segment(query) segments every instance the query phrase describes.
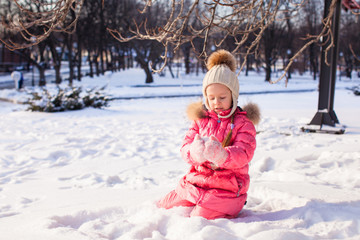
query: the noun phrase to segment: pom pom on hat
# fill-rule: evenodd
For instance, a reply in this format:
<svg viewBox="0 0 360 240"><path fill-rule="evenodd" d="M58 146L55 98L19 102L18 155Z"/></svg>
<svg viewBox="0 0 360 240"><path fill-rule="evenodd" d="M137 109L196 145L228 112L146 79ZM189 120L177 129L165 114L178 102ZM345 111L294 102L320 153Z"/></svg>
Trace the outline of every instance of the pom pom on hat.
<svg viewBox="0 0 360 240"><path fill-rule="evenodd" d="M239 82L237 76L235 72L236 68L236 60L234 56L228 51L221 49L211 54L208 59L207 64L208 71L205 76L203 80L203 95L205 99L205 105L207 109L211 110L208 101L206 92L206 88L210 85L216 83L225 85L231 92L233 101L232 108L231 112L226 116L218 116L222 118L227 118L231 116L235 111L237 107L237 103L239 94Z"/></svg>
<svg viewBox="0 0 360 240"><path fill-rule="evenodd" d="M207 64L207 69L210 70L213 66L218 65L224 64L227 65L232 72L235 72L236 68L236 60L234 56L229 52L225 50L221 49L217 51L213 53L212 53L208 59Z"/></svg>

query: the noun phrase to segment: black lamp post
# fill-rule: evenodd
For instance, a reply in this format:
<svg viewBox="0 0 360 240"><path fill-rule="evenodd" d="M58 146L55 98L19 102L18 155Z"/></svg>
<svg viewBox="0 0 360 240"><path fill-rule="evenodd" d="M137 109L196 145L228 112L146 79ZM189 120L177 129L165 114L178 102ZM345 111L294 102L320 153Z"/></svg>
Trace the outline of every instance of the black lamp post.
<svg viewBox="0 0 360 240"><path fill-rule="evenodd" d="M323 44L321 50L321 59L320 74L319 91L318 110L309 125L315 126L315 128L307 127L302 128L303 131L308 132L328 132L342 134L346 130L342 125L338 130L335 125L340 123L337 117L333 108L334 102L334 98L336 75L337 59L339 46L338 42L339 34L339 28L341 5L342 0L337 0L335 13L333 17L332 32L333 30L333 41L334 45L328 53L329 61L330 65L327 65L325 61L325 49L329 46L331 42L328 35L322 39ZM324 13L324 18L328 17L331 0L325 0ZM327 125L335 128L329 130L323 130L323 125Z"/></svg>

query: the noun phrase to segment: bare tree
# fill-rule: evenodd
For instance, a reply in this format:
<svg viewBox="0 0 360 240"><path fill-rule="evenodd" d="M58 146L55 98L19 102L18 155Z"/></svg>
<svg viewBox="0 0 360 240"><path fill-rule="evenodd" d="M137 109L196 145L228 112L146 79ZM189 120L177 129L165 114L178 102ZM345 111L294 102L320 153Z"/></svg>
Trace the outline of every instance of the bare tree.
<svg viewBox="0 0 360 240"><path fill-rule="evenodd" d="M74 31L78 17L82 7L83 0L59 0L55 1L39 0L25 0L21 1L17 0L9 0L9 5L11 1L16 5L11 8L16 8L20 11L12 11L12 13L3 18L1 23L1 27L21 35L23 41L17 41L17 39L6 39L0 38L0 41L4 43L11 50L30 47L36 45L49 37L52 32L64 32L71 33ZM75 19L67 25L64 25L65 19L71 11L75 12ZM41 32L37 31L37 29L41 28ZM37 6L36 10L33 6Z"/></svg>
<svg viewBox="0 0 360 240"><path fill-rule="evenodd" d="M272 24L267 27L263 34L262 40L263 50L264 52L262 60L265 64L265 81L271 81L271 74L272 70L271 69L276 63L280 54L280 45L281 41L280 41L284 36L284 26L281 26L275 22L272 23Z"/></svg>
<svg viewBox="0 0 360 240"><path fill-rule="evenodd" d="M59 36L55 36L55 34L51 32L50 36L43 41L50 50L52 58L52 64L54 68L55 72L55 83L59 85L62 81L60 70L61 70L61 63L62 57L64 53L65 48L65 44L63 40ZM58 48L59 44L60 45L62 46ZM60 48L60 51L57 50Z"/></svg>
<svg viewBox="0 0 360 240"><path fill-rule="evenodd" d="M171 9L170 13L167 17L167 21L162 25L155 28L151 28L146 25L146 19L141 22L134 20L136 24L130 31L132 35L123 35L121 30L113 30L113 34L117 36L119 40L123 42L138 39L155 40L163 44L164 50L164 65L158 71L162 70L167 62L167 52L171 44L176 52L180 47L187 42L193 43L194 38L199 38L203 39L203 46L202 51L198 52L198 56L206 58L209 46L208 42L211 35L220 31L224 37L216 45L221 46L226 38L230 36L234 37L236 47L232 53L239 53L251 34L254 34L255 38L252 41L251 45L247 47L244 53L245 59L241 65L241 69L246 65L246 56L250 54L258 54L260 44L265 32L270 27L277 21L283 21L285 16L284 12L291 11L297 12L304 7L309 2L305 0L292 0L287 8L281 8L283 0L272 0L268 1L250 0L239 1L233 0L212 0L206 1L194 0L189 8L186 8L185 0L174 0L170 1ZM285 68L282 76L277 80L271 83L279 81L286 76L286 72L289 70L295 59L301 55L311 44L321 44L321 39L329 37L330 45L325 49L326 55L333 46L333 35L331 26L336 6L337 0L331 0L329 13L323 21L323 26L316 34L308 33L306 36L306 41L300 48L296 50ZM191 26L190 21L195 15L202 24L201 28L195 28ZM145 6L141 12L146 13L151 6L158 3L160 1L147 0ZM198 8L199 4L205 6L204 9Z"/></svg>
<svg viewBox="0 0 360 240"><path fill-rule="evenodd" d="M309 4L308 0L271 0L267 1L259 0L195 0L191 1L185 0L173 0L169 1L155 0L143 0L143 6L138 8L144 17L137 16L126 28L119 26L109 28L110 33L122 42L128 42L135 39L139 40L156 41L162 44L162 50L163 66L152 71L162 71L167 63L170 49L175 53L185 44L190 43L193 50L200 59L207 59L208 49L212 47L211 39L214 34L219 33L224 37L215 42L215 47L221 47L230 36L234 39L235 47L231 52L241 55L244 60L241 64L240 71L245 66L249 55L264 55L260 48L261 40L269 27L284 20L288 12L297 12ZM1 27L19 35L10 39L0 37L1 41L11 50L32 46L41 42L49 37L51 33L60 31L73 33L85 0L9 0L16 5L10 6L19 10L14 14L8 14L2 18ZM327 39L328 44L325 50L326 55L334 45L331 25L338 0L326 0L330 2L329 13L323 21L320 29L314 33L310 32L306 35L304 44L293 51L283 74L276 82L285 77L295 59L301 55L315 44L324 44L320 39ZM102 55L110 49L101 42L93 43L100 47L95 51L95 47L91 48L91 56L96 65L98 60L103 61L109 54ZM150 20L154 15L147 14L152 7L160 4L166 10L160 14L161 20L152 24ZM106 15L100 16L100 20L103 19L102 28L94 34L104 33ZM200 50L195 45L195 40L198 41L202 40L202 46ZM105 0L96 0L96 5L104 6ZM66 24L65 19L71 14L75 16ZM195 17L201 24L193 25ZM360 14L355 10L350 10L352 14ZM40 5L38 9L32 8L36 4ZM349 5L349 1L342 1ZM253 37L248 45L250 37ZM137 3L141 0L131 2ZM283 7L285 2L287 7ZM36 30L40 28L41 32ZM13 13L13 9L9 11Z"/></svg>
<svg viewBox="0 0 360 240"><path fill-rule="evenodd" d="M163 24L164 20L163 16L166 15L166 9L163 4L159 4L149 8L147 12L143 14L139 14L137 10L140 6L136 4L131 6L132 11L128 9L127 11L133 16L128 18L129 22L127 21L128 27L123 30L122 34L116 30L108 29L110 33L113 37L121 42L129 42L131 48L136 54L135 59L139 64L141 68L145 71L146 77L145 83L153 83L153 78L152 73L162 71L164 67L167 62L161 66L160 70L156 70L156 66L163 61L161 54L165 52L161 44L157 40L149 38L129 38L123 37L132 34L131 28L138 27L133 17L134 16L139 19L143 19L145 27L154 28ZM166 53L166 62L168 58Z"/></svg>
<svg viewBox="0 0 360 240"><path fill-rule="evenodd" d="M61 83L60 66L61 68L61 58L64 51L63 38L59 32L69 32L75 29L76 15L71 22L67 21L67 15L62 11L71 12L78 11L76 1L64 1L28 0L20 1L15 0L8 1L9 11L7 15L4 15L1 27L10 33L0 37L0 39L10 50L14 50L33 47L31 50L34 51L34 56L29 56L28 59L34 66L38 68L40 75L39 85L42 86L46 85L45 70L49 63L45 61L44 54L50 50L52 57L52 64L55 70L56 84ZM38 59L31 59L37 55ZM57 50L60 45L61 51ZM34 47L36 45L39 47Z"/></svg>
<svg viewBox="0 0 360 240"><path fill-rule="evenodd" d="M359 43L360 36L359 27L354 20L354 15L350 14L346 14L342 19L342 23L341 25L342 31L341 31L339 48L340 54L340 58L339 60L340 64L344 63L345 71L347 77L351 79L353 69L356 64L356 58L360 55L360 41ZM358 56L353 53L358 53Z"/></svg>
<svg viewBox="0 0 360 240"><path fill-rule="evenodd" d="M303 20L303 23L298 32L299 39L306 38L306 34L314 36L321 28L321 20L318 13L320 12L321 8L321 2L318 0L313 0L308 3L301 11L301 15ZM319 65L320 47L315 41L309 45L308 50L308 60L310 64L310 71L313 75L313 78L315 81L319 70ZM306 52L303 53L306 54ZM300 43L303 44L305 43Z"/></svg>

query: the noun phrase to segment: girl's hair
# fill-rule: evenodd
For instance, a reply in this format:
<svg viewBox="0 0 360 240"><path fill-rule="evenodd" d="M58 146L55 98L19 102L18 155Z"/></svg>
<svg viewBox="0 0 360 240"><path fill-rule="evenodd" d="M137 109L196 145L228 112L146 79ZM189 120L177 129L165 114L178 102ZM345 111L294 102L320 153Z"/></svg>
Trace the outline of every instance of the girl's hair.
<svg viewBox="0 0 360 240"><path fill-rule="evenodd" d="M232 135L232 130L234 127L234 113L231 117L231 127L229 132L225 138L222 143L222 147L224 147L224 148L230 145L230 143Z"/></svg>

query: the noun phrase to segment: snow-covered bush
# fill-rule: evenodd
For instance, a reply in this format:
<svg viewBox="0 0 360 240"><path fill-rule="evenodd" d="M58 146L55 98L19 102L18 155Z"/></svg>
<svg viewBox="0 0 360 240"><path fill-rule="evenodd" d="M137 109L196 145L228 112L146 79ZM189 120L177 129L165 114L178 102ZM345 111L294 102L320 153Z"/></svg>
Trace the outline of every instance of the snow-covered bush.
<svg viewBox="0 0 360 240"><path fill-rule="evenodd" d="M57 92L52 92L46 88L42 88L42 90L38 91L30 92L30 97L27 102L29 104L29 108L27 110L31 111L50 112L56 112L72 110L78 110L87 107L101 108L107 106L110 99L100 91L104 90L102 89L98 90L94 89L83 91L81 87L68 87L63 89L57 86Z"/></svg>

